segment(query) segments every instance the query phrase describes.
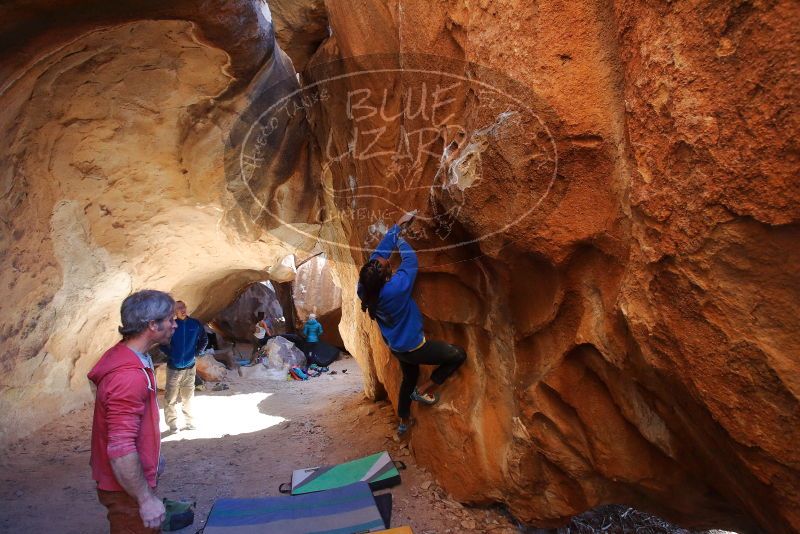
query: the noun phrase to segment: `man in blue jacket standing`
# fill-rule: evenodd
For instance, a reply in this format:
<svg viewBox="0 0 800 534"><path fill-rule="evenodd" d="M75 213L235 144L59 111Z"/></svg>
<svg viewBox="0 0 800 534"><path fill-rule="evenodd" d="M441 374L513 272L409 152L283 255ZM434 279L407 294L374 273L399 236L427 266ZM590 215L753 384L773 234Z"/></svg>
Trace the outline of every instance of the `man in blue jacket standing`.
<svg viewBox="0 0 800 534"><path fill-rule="evenodd" d="M412 292L419 266L416 253L401 235L402 230L413 220L415 213L407 213L389 230L370 257L369 261L362 266L359 277L358 294L362 302L362 311L368 312L371 319L376 320L385 341L392 353L399 361L402 374L402 380L398 397L398 412L401 422L398 427L398 433L404 434L411 424L410 411L412 400L427 405L435 404L439 397L434 391L462 365L467 358L463 348L443 341L426 339L423 329L422 315L412 297ZM420 387L416 387L421 365L438 365L429 380ZM393 273L388 260L395 248L399 251L401 259L400 267Z"/></svg>
<svg viewBox="0 0 800 534"><path fill-rule="evenodd" d="M176 404L181 401L187 431L195 429L192 413L192 401L194 396L196 369L195 370L196 356L206 348L208 339L202 324L198 320L188 316L186 305L183 301L177 301L175 305L175 312L177 328L173 335L169 346L161 345L161 350L168 356L167 367L167 376L165 392L165 419L171 433L177 432L177 421Z"/></svg>

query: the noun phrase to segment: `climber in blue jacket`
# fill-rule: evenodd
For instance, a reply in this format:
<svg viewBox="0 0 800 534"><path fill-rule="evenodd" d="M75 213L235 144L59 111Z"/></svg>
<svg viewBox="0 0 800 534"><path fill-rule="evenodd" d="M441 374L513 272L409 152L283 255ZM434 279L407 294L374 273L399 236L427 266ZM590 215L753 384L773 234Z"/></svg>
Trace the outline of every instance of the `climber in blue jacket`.
<svg viewBox="0 0 800 534"><path fill-rule="evenodd" d="M311 313L303 328L303 335L308 343L314 343L318 342L321 335L322 335L323 331L322 325L317 321L316 314Z"/></svg>
<svg viewBox="0 0 800 534"><path fill-rule="evenodd" d="M464 348L441 341L426 339L423 330L422 316L411 295L418 270L417 254L401 235L402 230L413 220L415 213L407 213L389 230L360 271L358 293L362 303L362 311L368 312L371 319L377 322L384 339L393 354L399 361L402 373L398 402L398 414L401 420L397 433L404 434L410 425L410 409L412 400L428 405L436 404L439 397L433 390L439 386L463 364L466 359ZM427 382L420 388L416 388L420 364L438 365ZM395 248L400 252L401 264L393 274L389 259Z"/></svg>
<svg viewBox="0 0 800 534"><path fill-rule="evenodd" d="M317 356L317 350L319 339L323 332L322 325L317 321L315 313L311 313L307 321L305 322L302 333L305 338L305 350L310 364L314 363L323 367Z"/></svg>

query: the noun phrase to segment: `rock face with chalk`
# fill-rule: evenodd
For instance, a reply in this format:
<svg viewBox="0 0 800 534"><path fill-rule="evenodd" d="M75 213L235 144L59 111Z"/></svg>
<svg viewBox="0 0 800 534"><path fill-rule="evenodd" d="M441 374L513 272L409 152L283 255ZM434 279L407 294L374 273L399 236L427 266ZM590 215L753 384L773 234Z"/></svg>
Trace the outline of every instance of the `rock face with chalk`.
<svg viewBox="0 0 800 534"><path fill-rule="evenodd" d="M374 5L353 16L344 8L328 7L332 34L304 73L309 83L323 83L326 73L313 68L343 58L360 58L342 68L349 72L382 72L336 79L337 95L312 112L313 130L323 151L324 185L330 192L341 223L338 231L352 248L337 261L343 294L342 337L365 371L367 393L396 400L400 376L398 365L354 296L358 268L385 231L404 211L420 210L407 235L422 263L413 294L425 316L425 335L458 343L468 349L468 363L443 389L439 406L418 409L411 439L415 454L456 497L477 503L504 502L519 519L539 525L558 525L571 515L601 503L622 502L653 511L687 526L791 532L800 528L800 458L794 445L800 438L800 368L792 355L800 353L797 303L800 299L799 192L792 185L798 166L792 142L778 132L798 132L797 115L784 113L800 71L792 50L799 37L786 18L799 10L785 1L766 6L701 3L691 14L673 6L622 0L601 6L555 3L484 3L473 8L402 2L402 9ZM363 57L382 52L381 63Z"/></svg>

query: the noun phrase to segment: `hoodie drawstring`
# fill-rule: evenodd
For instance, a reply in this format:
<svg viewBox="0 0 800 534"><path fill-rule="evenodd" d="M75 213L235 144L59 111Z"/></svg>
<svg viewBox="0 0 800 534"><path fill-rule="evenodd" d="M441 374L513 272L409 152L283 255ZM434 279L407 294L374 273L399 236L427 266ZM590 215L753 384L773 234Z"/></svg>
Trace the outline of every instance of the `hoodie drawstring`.
<svg viewBox="0 0 800 534"><path fill-rule="evenodd" d="M145 368L141 368L142 372L145 374L147 382L147 386L148 390L153 391L152 383L150 379L149 374Z"/></svg>

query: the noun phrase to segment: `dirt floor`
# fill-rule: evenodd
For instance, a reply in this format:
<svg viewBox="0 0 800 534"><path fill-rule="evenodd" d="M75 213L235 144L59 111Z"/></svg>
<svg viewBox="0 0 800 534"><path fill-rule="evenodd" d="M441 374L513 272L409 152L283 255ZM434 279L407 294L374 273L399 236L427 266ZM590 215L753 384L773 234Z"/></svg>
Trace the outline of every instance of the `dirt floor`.
<svg viewBox="0 0 800 534"><path fill-rule="evenodd" d="M374 403L363 398L360 369L351 357L333 363L332 373L303 382L270 380L262 366L242 368L243 376L230 370L225 381L229 389L214 392L213 383L197 393L195 405L197 431L184 431L162 438L162 451L168 466L159 482L158 495L172 499L197 501L194 525L176 532L194 533L203 526L215 498L279 496L278 485L290 480L292 469L337 463L385 450L406 464L401 484L390 490L393 496L392 526L410 525L416 534L455 534L477 532L497 534L530 533L586 534L594 533L690 534L662 520L624 506L602 507L573 518L570 524L556 531L521 527L498 509L470 509L452 500L424 468L417 466L406 443L395 437L396 418L389 402ZM104 509L97 501L89 466L92 406L88 406L54 422L0 453L0 532L90 534L107 532Z"/></svg>
<svg viewBox="0 0 800 534"><path fill-rule="evenodd" d="M293 469L341 462L384 450L407 465L401 484L391 490L394 502L391 526L410 525L417 534L476 532L510 533L519 531L497 510L468 509L451 500L425 470L416 465L406 444L393 439L396 422L390 404L368 402L362 394L360 369L350 357L330 366L338 373L299 382L277 381L251 375L245 367L243 377L229 371L226 391L197 391L195 411L198 429L163 438L162 451L168 466L159 482L158 495L178 500L195 500L197 507L194 525L178 532L193 533L202 527L215 498L277 496L279 483L289 481ZM91 405L59 419L0 454L0 532L58 532L64 534L87 534L107 532L103 508L98 502L88 466L92 409Z"/></svg>

